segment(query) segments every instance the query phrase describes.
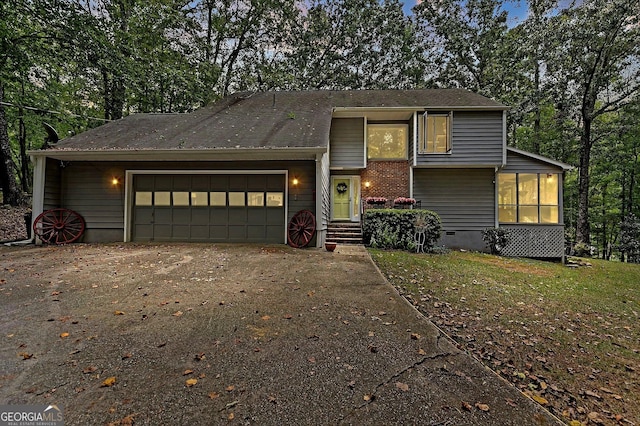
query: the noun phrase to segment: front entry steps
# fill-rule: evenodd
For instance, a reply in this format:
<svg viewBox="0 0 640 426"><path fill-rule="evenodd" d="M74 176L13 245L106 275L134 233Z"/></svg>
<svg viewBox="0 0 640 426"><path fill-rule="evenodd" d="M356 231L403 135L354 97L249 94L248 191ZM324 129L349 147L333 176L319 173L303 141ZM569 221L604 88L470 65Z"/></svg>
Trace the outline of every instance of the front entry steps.
<svg viewBox="0 0 640 426"><path fill-rule="evenodd" d="M340 244L363 244L361 223L357 222L332 222L328 225L326 242L334 242Z"/></svg>

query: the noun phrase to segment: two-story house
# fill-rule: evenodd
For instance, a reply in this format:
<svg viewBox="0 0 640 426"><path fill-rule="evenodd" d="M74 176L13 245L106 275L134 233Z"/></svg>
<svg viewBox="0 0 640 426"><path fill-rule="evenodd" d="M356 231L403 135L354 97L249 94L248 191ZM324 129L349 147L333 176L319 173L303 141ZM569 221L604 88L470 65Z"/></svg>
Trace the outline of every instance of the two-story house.
<svg viewBox="0 0 640 426"><path fill-rule="evenodd" d="M58 207L73 209L87 222L82 241L175 241L287 243L287 223L299 210L310 210L316 218L316 235L311 244L322 247L331 222L361 222L365 197L411 197L419 201L420 207L438 212L443 223L443 246L483 250L482 228L501 226L513 229L513 241L506 250L508 255L538 257L562 257L564 241L562 209L562 181L567 165L506 146L506 106L479 95L459 89L424 90L264 92L235 94L189 114L135 114L64 140L47 149L30 152L34 161L34 219L43 211Z"/></svg>

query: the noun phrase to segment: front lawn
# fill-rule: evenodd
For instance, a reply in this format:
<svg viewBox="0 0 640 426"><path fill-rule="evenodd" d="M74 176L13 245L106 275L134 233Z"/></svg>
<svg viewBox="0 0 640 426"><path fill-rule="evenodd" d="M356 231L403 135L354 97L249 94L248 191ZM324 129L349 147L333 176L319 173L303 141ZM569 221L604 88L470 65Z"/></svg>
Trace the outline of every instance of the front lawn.
<svg viewBox="0 0 640 426"><path fill-rule="evenodd" d="M481 253L455 252L439 255L428 255L394 251L370 250L372 257L387 278L412 303L464 349L569 424L640 424L640 266L587 259L588 265L571 268L558 263L498 257Z"/></svg>

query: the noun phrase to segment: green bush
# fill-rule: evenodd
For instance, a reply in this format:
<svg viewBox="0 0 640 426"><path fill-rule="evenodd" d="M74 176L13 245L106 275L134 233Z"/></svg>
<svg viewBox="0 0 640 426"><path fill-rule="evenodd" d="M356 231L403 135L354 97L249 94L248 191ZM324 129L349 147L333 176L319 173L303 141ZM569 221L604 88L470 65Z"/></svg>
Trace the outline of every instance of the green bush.
<svg viewBox="0 0 640 426"><path fill-rule="evenodd" d="M440 218L436 213L426 210L386 209L371 209L364 212L363 223L363 236L365 244L374 248L412 250L416 249L415 236L416 226L425 229L426 240L424 244L425 251L432 251L440 237L441 225Z"/></svg>
<svg viewBox="0 0 640 426"><path fill-rule="evenodd" d="M482 237L485 242L489 248L492 254L497 255L501 253L502 249L506 247L511 240L511 231L504 228L485 228L482 232Z"/></svg>

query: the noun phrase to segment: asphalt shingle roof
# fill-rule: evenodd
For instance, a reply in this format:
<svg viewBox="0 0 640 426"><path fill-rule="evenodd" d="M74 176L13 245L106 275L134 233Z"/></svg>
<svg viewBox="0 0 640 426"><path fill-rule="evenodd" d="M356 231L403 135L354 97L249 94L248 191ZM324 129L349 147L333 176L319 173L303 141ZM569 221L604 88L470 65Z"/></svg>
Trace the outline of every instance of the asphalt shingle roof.
<svg viewBox="0 0 640 426"><path fill-rule="evenodd" d="M117 121L111 122L59 142L50 150L79 151L124 150L221 149L248 148L263 149L286 148L322 148L327 146L333 108L378 108L382 107L433 108L446 108L457 109L466 108L507 109L502 104L468 91L456 89L432 89L424 90L339 91L260 92L235 94L188 114L134 114Z"/></svg>

